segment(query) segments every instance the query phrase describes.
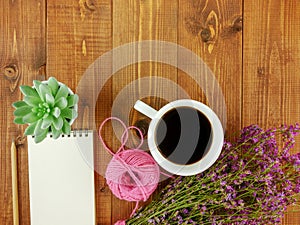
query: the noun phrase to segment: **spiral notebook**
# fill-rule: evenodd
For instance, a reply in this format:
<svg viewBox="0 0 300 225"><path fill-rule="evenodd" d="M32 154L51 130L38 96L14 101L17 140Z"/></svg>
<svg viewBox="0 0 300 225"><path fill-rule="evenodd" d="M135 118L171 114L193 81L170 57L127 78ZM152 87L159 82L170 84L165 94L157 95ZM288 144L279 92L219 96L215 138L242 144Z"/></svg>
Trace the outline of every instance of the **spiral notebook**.
<svg viewBox="0 0 300 225"><path fill-rule="evenodd" d="M31 136L27 136L28 142L29 183L30 199L30 207L31 225L95 225L94 175L94 171L91 166L91 162L93 162L93 131L83 131L80 133L72 131L70 135L62 137L62 136L55 140L49 136L40 143L36 144Z"/></svg>

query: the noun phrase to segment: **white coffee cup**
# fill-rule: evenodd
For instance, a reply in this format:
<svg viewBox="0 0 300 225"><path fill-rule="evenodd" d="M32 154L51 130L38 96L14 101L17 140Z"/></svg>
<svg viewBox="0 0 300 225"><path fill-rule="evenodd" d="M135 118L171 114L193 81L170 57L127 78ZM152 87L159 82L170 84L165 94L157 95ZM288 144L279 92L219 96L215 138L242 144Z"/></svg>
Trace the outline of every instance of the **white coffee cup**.
<svg viewBox="0 0 300 225"><path fill-rule="evenodd" d="M220 155L224 139L224 133L221 122L218 117L214 112L214 111L204 104L195 100L187 99L181 99L169 103L164 106L158 111L143 102L139 100L135 103L134 108L151 119L148 130L147 139L148 137L148 145L151 153L156 162L163 168L170 173L185 176L195 175L204 171L214 164L214 163ZM192 153L197 149L193 149L193 146L186 146L176 147L169 157L167 157L160 151L159 146L160 144L157 138L162 139L161 137L157 137L157 133L163 131L163 123L167 126L172 126L171 120L170 123L166 123L162 118L166 118L167 120L168 114L167 113L176 115L174 109L176 109L176 113L186 109L189 112L194 112L194 114L203 116L204 121L208 121L210 125L209 134L205 134L209 139L203 151L203 156L196 161L191 163L182 159L185 163L179 163L168 159L175 155L185 158L194 156L198 157L198 153ZM181 145L183 137L192 135L196 132L200 135L195 134L195 138L197 143L197 147L199 150L199 142L201 138L201 132L200 121L191 119L193 114L187 114L182 120L180 112L178 117L181 124L180 125L181 133L177 144ZM183 151L183 149L193 155L187 156ZM183 124L185 120L187 123L192 123L192 126ZM166 129L165 138L168 134L168 130ZM189 142L183 141L183 144L189 144ZM189 126L193 128L189 133ZM173 125L175 129L177 125ZM198 125L193 123L196 123L198 121ZM190 148L190 150L186 150Z"/></svg>

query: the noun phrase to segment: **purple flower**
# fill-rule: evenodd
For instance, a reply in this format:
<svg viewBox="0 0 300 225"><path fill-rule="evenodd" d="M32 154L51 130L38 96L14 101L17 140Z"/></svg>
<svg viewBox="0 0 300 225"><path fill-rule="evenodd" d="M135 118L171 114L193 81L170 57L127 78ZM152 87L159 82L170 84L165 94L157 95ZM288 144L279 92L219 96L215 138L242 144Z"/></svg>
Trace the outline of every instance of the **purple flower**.
<svg viewBox="0 0 300 225"><path fill-rule="evenodd" d="M148 223L151 224L156 224L156 221L153 219L148 219Z"/></svg>
<svg viewBox="0 0 300 225"><path fill-rule="evenodd" d="M226 185L226 181L221 181L220 184L221 186L225 186Z"/></svg>
<svg viewBox="0 0 300 225"><path fill-rule="evenodd" d="M244 201L241 199L238 200L238 205L244 206Z"/></svg>
<svg viewBox="0 0 300 225"><path fill-rule="evenodd" d="M231 187L233 186L228 185L226 187L226 191L233 191L235 190Z"/></svg>
<svg viewBox="0 0 300 225"><path fill-rule="evenodd" d="M229 201L233 199L232 196L232 194L231 193L227 194L227 195L225 199L227 201Z"/></svg>
<svg viewBox="0 0 300 225"><path fill-rule="evenodd" d="M238 185L242 183L242 180L238 179L239 180L235 180L232 182L236 185Z"/></svg>
<svg viewBox="0 0 300 225"><path fill-rule="evenodd" d="M206 206L202 206L201 208L200 206L200 214L203 215L204 215L207 209Z"/></svg>
<svg viewBox="0 0 300 225"><path fill-rule="evenodd" d="M189 210L185 208L184 210L183 208L183 212L184 214L188 214L189 212Z"/></svg>

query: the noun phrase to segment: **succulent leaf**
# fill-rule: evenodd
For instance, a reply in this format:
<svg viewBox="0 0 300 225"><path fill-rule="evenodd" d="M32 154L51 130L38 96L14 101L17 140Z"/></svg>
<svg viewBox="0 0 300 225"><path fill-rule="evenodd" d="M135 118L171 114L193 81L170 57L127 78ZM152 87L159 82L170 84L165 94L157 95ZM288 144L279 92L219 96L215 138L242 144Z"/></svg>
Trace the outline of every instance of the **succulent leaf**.
<svg viewBox="0 0 300 225"><path fill-rule="evenodd" d="M31 111L35 113L38 113L39 111L39 107L32 107Z"/></svg>
<svg viewBox="0 0 300 225"><path fill-rule="evenodd" d="M32 112L31 109L33 109L29 106L22 106L24 107L17 108L14 112L14 116L19 117L25 116L26 115Z"/></svg>
<svg viewBox="0 0 300 225"><path fill-rule="evenodd" d="M42 103L42 100L39 98L31 96L25 96L24 98L24 102L30 106L34 107L40 105L38 104Z"/></svg>
<svg viewBox="0 0 300 225"><path fill-rule="evenodd" d="M12 105L15 109L18 108L25 106L28 106L26 102L22 101L16 101L18 102L14 102Z"/></svg>
<svg viewBox="0 0 300 225"><path fill-rule="evenodd" d="M46 94L51 95L52 95L51 90L48 86L48 85L41 83L43 84L40 84L39 88L41 96L40 96L43 101L45 102L46 100Z"/></svg>
<svg viewBox="0 0 300 225"><path fill-rule="evenodd" d="M63 119L60 117L57 118L53 117L53 125L56 130L61 130L63 126Z"/></svg>
<svg viewBox="0 0 300 225"><path fill-rule="evenodd" d="M39 118L42 118L44 114L43 112L38 112L37 115Z"/></svg>
<svg viewBox="0 0 300 225"><path fill-rule="evenodd" d="M35 127L34 131L34 135L37 136L44 132L45 129L42 129L42 120L38 120Z"/></svg>
<svg viewBox="0 0 300 225"><path fill-rule="evenodd" d="M46 94L46 104L47 102L50 106L54 106L54 101L55 103L54 97L52 95Z"/></svg>
<svg viewBox="0 0 300 225"><path fill-rule="evenodd" d="M24 124L25 123L26 123L30 124L35 122L39 120L41 117L39 117L36 113L30 112L32 113L29 113L23 117Z"/></svg>
<svg viewBox="0 0 300 225"><path fill-rule="evenodd" d="M78 114L78 112L74 109L72 109L72 113L73 117L72 119L73 119L77 118Z"/></svg>
<svg viewBox="0 0 300 225"><path fill-rule="evenodd" d="M60 116L61 112L61 110L57 107L55 107L52 114L55 118L58 118Z"/></svg>
<svg viewBox="0 0 300 225"><path fill-rule="evenodd" d="M68 107L72 107L78 103L79 98L77 94L73 94L75 95L68 96L67 99L68 103Z"/></svg>
<svg viewBox="0 0 300 225"><path fill-rule="evenodd" d="M65 85L64 84L60 85L60 86L55 97L55 101L56 101L62 97L63 97L67 98L69 91L68 87Z"/></svg>
<svg viewBox="0 0 300 225"><path fill-rule="evenodd" d="M54 77L50 77L48 80L48 85L50 88L53 96L55 96L58 90L59 86L58 82L57 81Z"/></svg>
<svg viewBox="0 0 300 225"><path fill-rule="evenodd" d="M48 129L53 122L53 116L49 115L49 116L43 119L42 121L41 128L44 129Z"/></svg>
<svg viewBox="0 0 300 225"><path fill-rule="evenodd" d="M62 134L62 130L57 130L52 124L51 126L51 132L54 139L56 139Z"/></svg>
<svg viewBox="0 0 300 225"><path fill-rule="evenodd" d="M63 109L61 112L61 116L64 118L72 119L71 120L76 118L77 116L77 111L73 109L67 108Z"/></svg>
<svg viewBox="0 0 300 225"><path fill-rule="evenodd" d="M30 124L25 130L24 135L28 136L29 135L34 135L34 131L37 124L37 122Z"/></svg>
<svg viewBox="0 0 300 225"><path fill-rule="evenodd" d="M34 88L37 92L39 96L39 98L42 98L42 96L40 92L39 86L42 84L41 81L35 80L33 81L34 87Z"/></svg>
<svg viewBox="0 0 300 225"><path fill-rule="evenodd" d="M14 122L16 124L25 124L24 120L23 122L23 117L15 117Z"/></svg>
<svg viewBox="0 0 300 225"><path fill-rule="evenodd" d="M58 108L63 109L67 107L68 103L67 99L64 97L59 98L55 103L55 106L60 107Z"/></svg>
<svg viewBox="0 0 300 225"><path fill-rule="evenodd" d="M36 135L34 139L35 143L39 143L45 139L48 133L48 130L44 130L40 133L38 134L40 135Z"/></svg>
<svg viewBox="0 0 300 225"><path fill-rule="evenodd" d="M45 119L48 117L49 117L49 113L45 113L42 118Z"/></svg>
<svg viewBox="0 0 300 225"><path fill-rule="evenodd" d="M69 135L71 131L71 127L69 123L67 123L69 122L64 119L63 127L62 128L62 132L65 134Z"/></svg>
<svg viewBox="0 0 300 225"><path fill-rule="evenodd" d="M29 86L22 85L21 87L20 85L20 89L24 96L30 96L39 98L39 95L35 89Z"/></svg>

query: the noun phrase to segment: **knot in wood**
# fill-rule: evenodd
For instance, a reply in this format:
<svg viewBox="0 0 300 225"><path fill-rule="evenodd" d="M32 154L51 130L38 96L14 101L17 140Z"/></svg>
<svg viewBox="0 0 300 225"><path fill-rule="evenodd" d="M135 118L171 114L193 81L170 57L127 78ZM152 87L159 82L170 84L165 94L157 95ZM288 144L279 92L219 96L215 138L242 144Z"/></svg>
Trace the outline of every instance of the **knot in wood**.
<svg viewBox="0 0 300 225"><path fill-rule="evenodd" d="M236 18L233 23L232 28L235 32L239 32L242 31L243 25L243 20L242 16L240 16Z"/></svg>
<svg viewBox="0 0 300 225"><path fill-rule="evenodd" d="M11 64L4 67L4 75L7 79L11 80L15 80L18 76L18 69L17 65L13 64Z"/></svg>
<svg viewBox="0 0 300 225"><path fill-rule="evenodd" d="M208 42L211 38L211 33L210 29L205 28L205 29L202 30L200 34L201 38L203 42Z"/></svg>

